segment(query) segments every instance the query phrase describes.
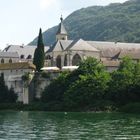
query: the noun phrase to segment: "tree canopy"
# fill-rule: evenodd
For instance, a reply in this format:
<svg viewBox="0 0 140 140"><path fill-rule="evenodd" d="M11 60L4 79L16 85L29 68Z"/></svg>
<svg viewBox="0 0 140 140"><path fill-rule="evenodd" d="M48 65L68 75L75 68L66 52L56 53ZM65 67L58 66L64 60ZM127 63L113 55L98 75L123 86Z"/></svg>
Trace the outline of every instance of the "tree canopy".
<svg viewBox="0 0 140 140"><path fill-rule="evenodd" d="M50 85L46 87L42 95L42 101L46 103L51 103L51 105L52 111L57 106L62 107L58 109L67 110L82 110L86 109L93 110L108 110L115 108L119 108L130 103L133 103L140 102L140 63L133 61L130 57L126 57L122 59L119 67L118 70L111 72L106 71L105 67L103 66L101 62L93 58L88 58L82 62L80 64L78 69L72 72L67 72L60 74L60 75L56 80L52 81Z"/></svg>

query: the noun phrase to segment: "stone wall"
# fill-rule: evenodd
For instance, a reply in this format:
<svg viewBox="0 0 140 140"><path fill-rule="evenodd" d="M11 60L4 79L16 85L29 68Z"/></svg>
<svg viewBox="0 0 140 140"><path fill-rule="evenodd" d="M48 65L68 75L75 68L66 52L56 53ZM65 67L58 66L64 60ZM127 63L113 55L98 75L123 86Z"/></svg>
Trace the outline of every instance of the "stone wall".
<svg viewBox="0 0 140 140"><path fill-rule="evenodd" d="M46 72L42 73L36 73L30 84L29 89L30 102L36 99L40 99L41 97L42 92L44 91L45 87L49 85L51 81L57 77L59 77L57 76L61 73L59 72Z"/></svg>

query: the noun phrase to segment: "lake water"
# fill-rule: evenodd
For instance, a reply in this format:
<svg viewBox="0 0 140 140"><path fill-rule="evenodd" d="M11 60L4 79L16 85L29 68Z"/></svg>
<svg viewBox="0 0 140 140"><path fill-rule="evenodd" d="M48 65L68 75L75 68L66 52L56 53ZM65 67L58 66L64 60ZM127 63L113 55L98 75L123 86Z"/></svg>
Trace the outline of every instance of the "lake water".
<svg viewBox="0 0 140 140"><path fill-rule="evenodd" d="M1 112L0 113L0 140L32 140L30 139L40 140L44 139L45 140L122 140L120 139L125 140L129 139L133 140L140 140L140 115L125 114L117 113L59 113L37 112L11 112L3 111Z"/></svg>

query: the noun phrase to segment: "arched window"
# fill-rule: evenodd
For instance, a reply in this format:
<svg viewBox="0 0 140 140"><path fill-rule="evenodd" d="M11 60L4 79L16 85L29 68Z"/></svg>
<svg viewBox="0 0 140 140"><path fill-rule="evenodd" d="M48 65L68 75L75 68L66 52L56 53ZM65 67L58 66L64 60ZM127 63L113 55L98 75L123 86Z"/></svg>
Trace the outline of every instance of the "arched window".
<svg viewBox="0 0 140 140"><path fill-rule="evenodd" d="M64 60L64 66L67 66L67 55L66 53Z"/></svg>
<svg viewBox="0 0 140 140"><path fill-rule="evenodd" d="M4 59L1 59L1 63L4 63Z"/></svg>
<svg viewBox="0 0 140 140"><path fill-rule="evenodd" d="M56 61L56 66L59 68L61 68L61 56L59 56L61 55L57 56Z"/></svg>
<svg viewBox="0 0 140 140"><path fill-rule="evenodd" d="M32 55L28 55L27 59L32 59Z"/></svg>
<svg viewBox="0 0 140 140"><path fill-rule="evenodd" d="M79 65L79 64L81 60L81 58L79 54L78 54L74 55L74 56L72 60L72 65L74 66Z"/></svg>
<svg viewBox="0 0 140 140"><path fill-rule="evenodd" d="M9 59L9 63L12 63L12 59Z"/></svg>
<svg viewBox="0 0 140 140"><path fill-rule="evenodd" d="M23 59L24 59L24 55L21 55L20 58Z"/></svg>

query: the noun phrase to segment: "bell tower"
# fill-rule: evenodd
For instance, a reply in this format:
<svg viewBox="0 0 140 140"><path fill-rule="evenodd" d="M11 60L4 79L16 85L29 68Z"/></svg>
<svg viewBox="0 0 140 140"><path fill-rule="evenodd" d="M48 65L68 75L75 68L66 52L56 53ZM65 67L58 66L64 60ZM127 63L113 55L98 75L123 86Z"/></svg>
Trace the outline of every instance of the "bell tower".
<svg viewBox="0 0 140 140"><path fill-rule="evenodd" d="M67 32L63 23L63 19L62 14L60 19L61 21L58 27L58 29L56 33L56 40L67 40L68 39L67 34Z"/></svg>

